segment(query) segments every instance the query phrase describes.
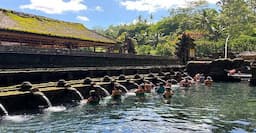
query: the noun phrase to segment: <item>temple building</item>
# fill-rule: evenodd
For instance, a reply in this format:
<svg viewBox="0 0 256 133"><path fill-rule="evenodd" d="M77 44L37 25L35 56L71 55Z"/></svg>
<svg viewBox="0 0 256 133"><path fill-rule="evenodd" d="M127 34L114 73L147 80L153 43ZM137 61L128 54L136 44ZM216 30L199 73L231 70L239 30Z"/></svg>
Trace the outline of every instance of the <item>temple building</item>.
<svg viewBox="0 0 256 133"><path fill-rule="evenodd" d="M38 48L62 48L73 49L85 47L90 47L95 49L97 47L108 49L115 46L117 43L116 41L110 38L106 37L88 29L79 23L66 22L62 21L34 15L17 12L3 9L0 9L0 46L26 46Z"/></svg>

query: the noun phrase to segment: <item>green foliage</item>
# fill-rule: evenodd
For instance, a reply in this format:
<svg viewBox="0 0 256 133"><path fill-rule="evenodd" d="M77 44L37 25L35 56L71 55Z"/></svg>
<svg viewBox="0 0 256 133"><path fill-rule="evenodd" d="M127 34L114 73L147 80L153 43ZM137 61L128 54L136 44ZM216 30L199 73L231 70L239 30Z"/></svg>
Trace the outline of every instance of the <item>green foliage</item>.
<svg viewBox="0 0 256 133"><path fill-rule="evenodd" d="M203 1L196 3L191 3L189 8L182 8L171 10L170 15L163 18L155 23L147 23L152 21L153 15L150 20L143 19L140 15L137 23L111 26L105 31L105 35L109 35L122 42L124 36L128 36L137 41L136 49L138 54L151 54L172 56L175 51L175 44L180 40L176 39L184 32L188 32L192 34L198 34L198 36L192 36L196 44L196 55L204 57L206 56L210 56L216 53L223 53L225 41L228 35L231 36L228 44L229 51L237 53L245 50L256 51L256 44L255 40L256 36L256 19L255 0L220 0L217 5L219 8L218 10L214 9L206 8L204 6L207 2Z"/></svg>
<svg viewBox="0 0 256 133"><path fill-rule="evenodd" d="M141 55L145 55L152 54L151 51L152 51L152 47L149 45L138 45L136 48L137 54Z"/></svg>
<svg viewBox="0 0 256 133"><path fill-rule="evenodd" d="M234 39L230 42L230 44L232 51L237 52L248 51L252 51L256 49L256 37L254 37L246 35L240 35L240 36Z"/></svg>
<svg viewBox="0 0 256 133"><path fill-rule="evenodd" d="M200 39L202 40L198 40L194 43L198 44L196 46L196 55L200 57L212 56L210 55L213 53L218 53L220 51L218 46L217 43L215 43L211 41L204 39Z"/></svg>
<svg viewBox="0 0 256 133"><path fill-rule="evenodd" d="M165 44L161 44L156 47L156 55L167 56L173 56L175 51L175 47L174 44L166 43Z"/></svg>

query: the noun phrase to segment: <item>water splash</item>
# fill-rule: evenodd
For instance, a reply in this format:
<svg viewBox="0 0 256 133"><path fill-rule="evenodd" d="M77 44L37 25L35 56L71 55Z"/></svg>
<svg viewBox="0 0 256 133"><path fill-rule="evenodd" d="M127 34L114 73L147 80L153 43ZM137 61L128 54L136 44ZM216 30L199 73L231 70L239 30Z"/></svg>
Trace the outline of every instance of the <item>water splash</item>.
<svg viewBox="0 0 256 133"><path fill-rule="evenodd" d="M52 105L50 101L44 94L45 93L43 93L39 91L37 92L33 92L33 95L41 97L46 103L47 103L48 107L52 107Z"/></svg>
<svg viewBox="0 0 256 133"><path fill-rule="evenodd" d="M127 94L126 92L126 97L136 96L136 93L132 92L128 92Z"/></svg>
<svg viewBox="0 0 256 133"><path fill-rule="evenodd" d="M110 93L104 88L98 85L97 86L98 88L104 92L106 96L110 96Z"/></svg>
<svg viewBox="0 0 256 133"><path fill-rule="evenodd" d="M66 89L70 90L68 91L72 91L75 92L80 99L81 100L85 99L84 98L83 95L75 88L71 87Z"/></svg>
<svg viewBox="0 0 256 133"><path fill-rule="evenodd" d="M32 120L32 116L24 115L6 115L8 116L3 116L3 120L5 121L9 121L17 123L19 123L30 120L31 118Z"/></svg>
<svg viewBox="0 0 256 133"><path fill-rule="evenodd" d="M62 106L52 106L47 108L43 111L48 112L62 112L66 110L66 107Z"/></svg>
<svg viewBox="0 0 256 133"><path fill-rule="evenodd" d="M119 84L119 85L121 89L122 90L126 93L128 93L129 92L127 88L123 85Z"/></svg>
<svg viewBox="0 0 256 133"><path fill-rule="evenodd" d="M0 108L3 114L4 115L8 115L8 112L2 104L0 102Z"/></svg>
<svg viewBox="0 0 256 133"><path fill-rule="evenodd" d="M80 100L83 100L84 98L80 92L76 89L74 90L76 93L80 98Z"/></svg>
<svg viewBox="0 0 256 133"><path fill-rule="evenodd" d="M44 95L42 95L42 98L45 100L49 107L52 107L52 105L49 99Z"/></svg>

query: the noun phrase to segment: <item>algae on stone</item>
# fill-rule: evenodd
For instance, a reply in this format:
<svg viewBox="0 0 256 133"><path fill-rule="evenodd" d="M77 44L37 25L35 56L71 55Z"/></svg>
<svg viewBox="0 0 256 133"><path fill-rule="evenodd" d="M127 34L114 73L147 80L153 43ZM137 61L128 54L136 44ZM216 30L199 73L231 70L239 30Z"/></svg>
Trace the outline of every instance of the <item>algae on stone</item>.
<svg viewBox="0 0 256 133"><path fill-rule="evenodd" d="M63 37L77 39L91 41L107 43L116 43L116 41L101 35L95 32L88 29L81 24L79 23L74 23L57 20L44 17L40 16L33 15L16 12L3 9L0 9L0 23L5 21L9 21L4 24L0 25L0 29L25 32L39 34L51 36Z"/></svg>

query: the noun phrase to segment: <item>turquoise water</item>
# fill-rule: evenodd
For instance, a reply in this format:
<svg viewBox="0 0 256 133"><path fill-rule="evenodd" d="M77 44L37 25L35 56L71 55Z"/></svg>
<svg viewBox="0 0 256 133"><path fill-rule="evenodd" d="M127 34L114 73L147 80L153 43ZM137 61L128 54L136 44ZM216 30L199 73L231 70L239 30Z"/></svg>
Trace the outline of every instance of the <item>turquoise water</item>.
<svg viewBox="0 0 256 133"><path fill-rule="evenodd" d="M40 114L13 116L8 116L1 119L0 126L0 132L39 132L43 133L52 132L67 132L96 133L100 132L109 133L145 133L168 133L172 132L176 133L193 132L199 132L204 133L211 132L224 133L229 132L233 133L256 132L256 88L250 87L246 84L240 83L215 83L213 87L195 86L188 90L177 90L172 99L170 104L166 104L155 94L149 96L144 100L138 99L131 94L124 99L122 104L118 105L111 105L105 100L101 105L95 106L83 105L72 107L56 107L46 110L44 113Z"/></svg>

